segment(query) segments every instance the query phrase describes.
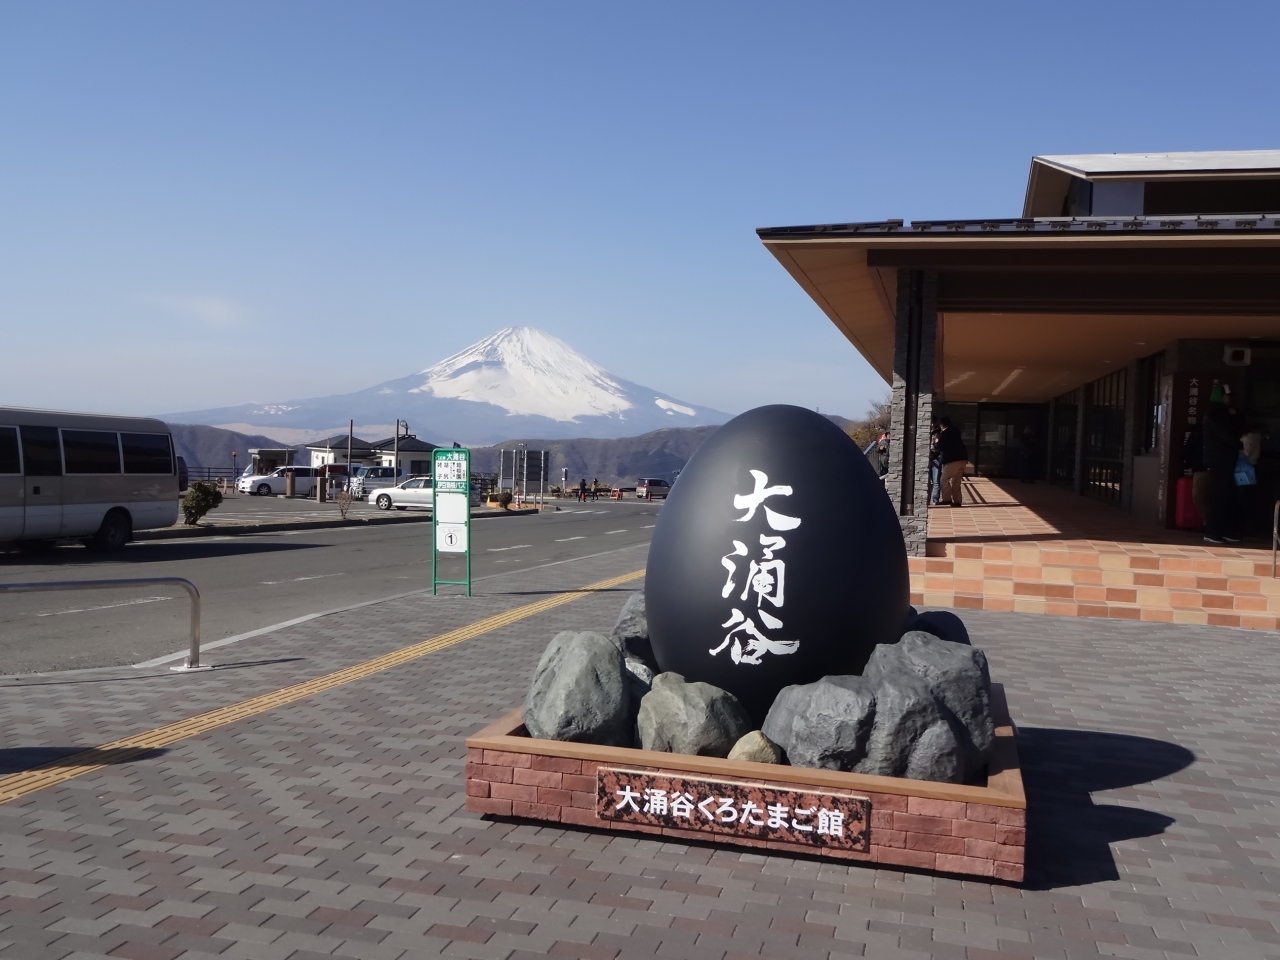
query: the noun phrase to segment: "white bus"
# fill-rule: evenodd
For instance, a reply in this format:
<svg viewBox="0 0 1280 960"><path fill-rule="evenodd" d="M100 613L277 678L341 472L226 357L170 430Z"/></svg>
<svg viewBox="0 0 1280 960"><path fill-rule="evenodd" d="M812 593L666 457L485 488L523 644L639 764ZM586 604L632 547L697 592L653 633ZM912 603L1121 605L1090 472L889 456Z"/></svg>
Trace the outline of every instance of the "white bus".
<svg viewBox="0 0 1280 960"><path fill-rule="evenodd" d="M104 550L119 550L131 539L133 531L174 525L178 515L179 480L169 428L159 420L0 407L0 541L84 539L89 546Z"/></svg>

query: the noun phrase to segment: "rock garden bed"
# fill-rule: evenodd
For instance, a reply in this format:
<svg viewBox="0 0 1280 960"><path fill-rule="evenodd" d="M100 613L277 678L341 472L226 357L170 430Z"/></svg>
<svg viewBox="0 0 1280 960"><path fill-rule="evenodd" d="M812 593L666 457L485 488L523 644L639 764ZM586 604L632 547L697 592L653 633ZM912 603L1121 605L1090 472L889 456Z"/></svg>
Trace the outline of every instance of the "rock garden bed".
<svg viewBox="0 0 1280 960"><path fill-rule="evenodd" d="M830 676L781 689L764 717L751 715L731 692L660 669L650 650L643 592L629 599L612 634L563 632L551 640L537 667L525 703L468 740L467 807L475 812L970 875L1015 882L1023 878L1026 808L1015 738L1002 686L990 682L986 661L954 614L911 614L899 640L877 646L860 674Z"/></svg>
<svg viewBox="0 0 1280 960"><path fill-rule="evenodd" d="M1001 686L993 683L991 702L996 734L984 787L589 744L530 738L517 708L467 740L467 808L472 811L638 834L647 834L961 874L1018 882L1023 878L1026 805L1013 730ZM661 792L664 804L654 805L654 790Z"/></svg>

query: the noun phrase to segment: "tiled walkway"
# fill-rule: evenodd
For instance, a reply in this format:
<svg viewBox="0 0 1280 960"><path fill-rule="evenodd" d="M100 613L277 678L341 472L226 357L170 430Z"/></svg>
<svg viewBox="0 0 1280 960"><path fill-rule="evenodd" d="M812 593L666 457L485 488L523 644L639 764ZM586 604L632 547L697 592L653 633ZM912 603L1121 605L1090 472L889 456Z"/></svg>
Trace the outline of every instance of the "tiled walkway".
<svg viewBox="0 0 1280 960"><path fill-rule="evenodd" d="M1111 507L1044 484L1027 484L966 479L964 508L935 507L930 510L929 557L911 559L913 601L921 604L961 608L1233 626L1270 630L1280 628L1280 580L1271 578L1269 549L1205 545L1199 533L1167 530Z"/></svg>
<svg viewBox="0 0 1280 960"><path fill-rule="evenodd" d="M480 818L464 811L464 737L519 702L544 642L558 629L608 628L623 600L621 591L581 600L378 674L175 744L157 753L0 805L0 957L293 960L338 957L396 960L442 955L482 958L819 958L1206 957L1251 960L1280 956L1280 761L1273 733L1280 727L1280 646L1259 632L977 612L965 616L1007 690L1020 733L1030 808L1029 884L1025 888ZM54 676L6 678L0 685L0 732L9 769L221 705L355 663L555 592L639 568L645 556L640 549L488 582L473 600L413 597L385 604L374 630L366 615L336 615L216 651L225 669L198 675L101 670Z"/></svg>

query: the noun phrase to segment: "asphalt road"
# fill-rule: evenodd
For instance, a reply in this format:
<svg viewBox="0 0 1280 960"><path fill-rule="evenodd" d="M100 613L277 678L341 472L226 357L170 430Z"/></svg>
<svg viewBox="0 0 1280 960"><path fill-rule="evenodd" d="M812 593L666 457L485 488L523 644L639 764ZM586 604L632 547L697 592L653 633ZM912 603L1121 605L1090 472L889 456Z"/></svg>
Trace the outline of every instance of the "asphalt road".
<svg viewBox="0 0 1280 960"><path fill-rule="evenodd" d="M430 523L363 527L132 543L118 555L103 557L78 546L57 547L41 554L0 553L0 583L180 575L194 582L203 596L202 634L205 644L311 614L430 587ZM42 672L144 662L185 648L188 634L188 603L181 589L143 588L136 590L84 591L0 596L0 674ZM591 503L566 502L558 513L473 520L472 578L479 579L648 542L661 503L599 501ZM578 579L589 578L589 566L583 565Z"/></svg>

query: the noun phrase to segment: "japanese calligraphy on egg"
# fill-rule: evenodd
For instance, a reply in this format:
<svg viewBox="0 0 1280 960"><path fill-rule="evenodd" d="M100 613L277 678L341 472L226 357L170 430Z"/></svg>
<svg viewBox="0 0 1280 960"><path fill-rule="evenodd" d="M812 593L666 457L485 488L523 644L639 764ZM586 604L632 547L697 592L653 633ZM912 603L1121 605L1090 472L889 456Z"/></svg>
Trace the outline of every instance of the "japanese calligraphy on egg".
<svg viewBox="0 0 1280 960"><path fill-rule="evenodd" d="M768 501L791 496L793 491L790 485L771 484L766 472L756 469L749 469L755 488L749 493L733 495L733 508L744 512L735 521L746 525L742 539L732 539L730 550L720 560L728 574L720 595L730 604L727 619L720 626L727 631L720 643L708 651L713 657L726 650L734 664L759 665L766 654L783 655L796 653L801 641L786 638L784 621L781 617L786 600L786 564L783 553L788 542L779 534L799 528L801 518L786 515Z"/></svg>
<svg viewBox="0 0 1280 960"><path fill-rule="evenodd" d="M810 845L864 851L869 849L870 800L864 797L799 790L786 790L755 783L693 778L599 766L597 774L597 816L604 819Z"/></svg>

